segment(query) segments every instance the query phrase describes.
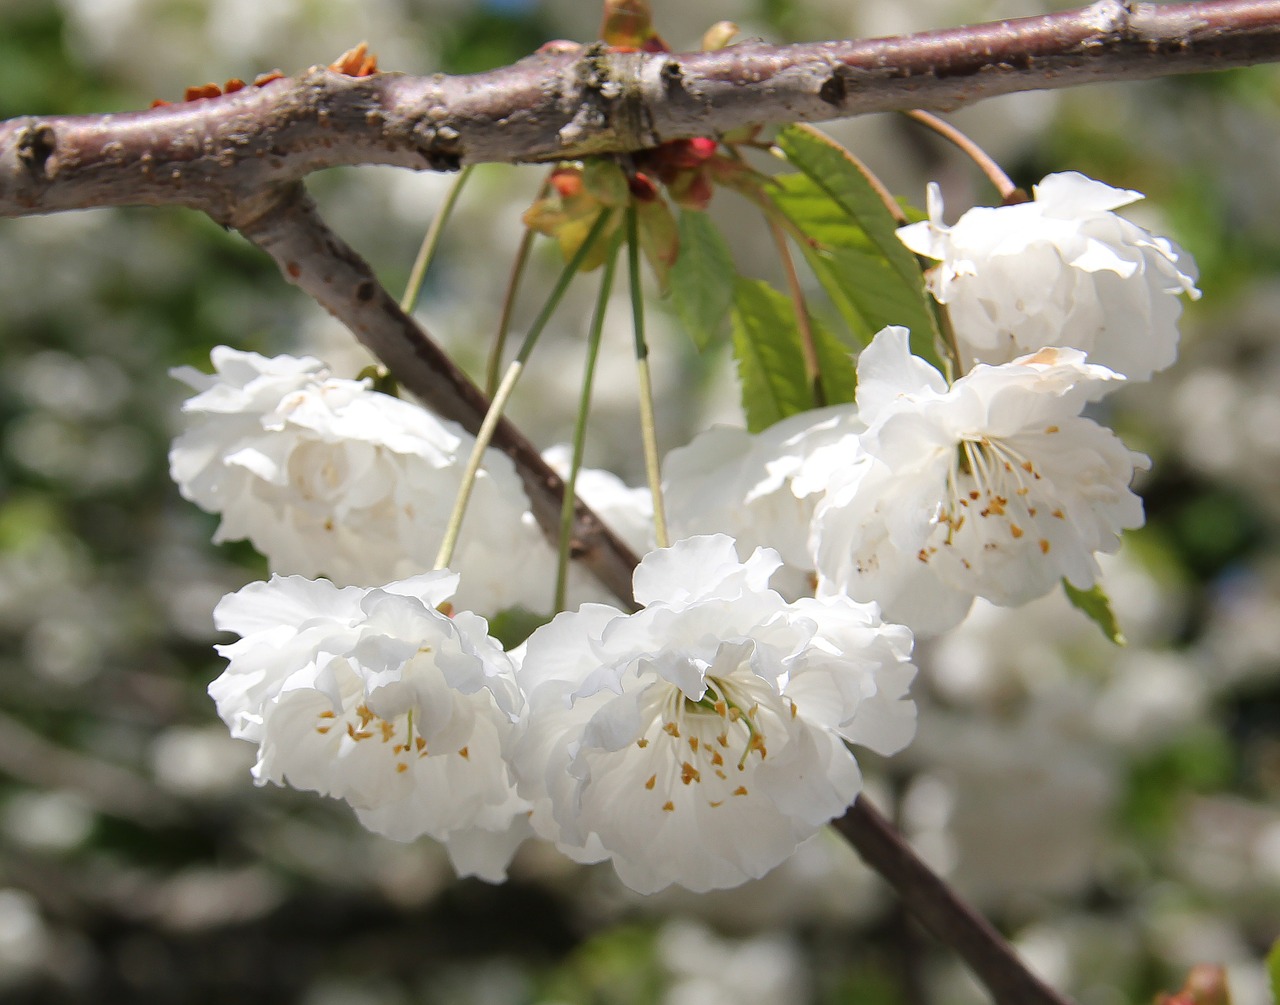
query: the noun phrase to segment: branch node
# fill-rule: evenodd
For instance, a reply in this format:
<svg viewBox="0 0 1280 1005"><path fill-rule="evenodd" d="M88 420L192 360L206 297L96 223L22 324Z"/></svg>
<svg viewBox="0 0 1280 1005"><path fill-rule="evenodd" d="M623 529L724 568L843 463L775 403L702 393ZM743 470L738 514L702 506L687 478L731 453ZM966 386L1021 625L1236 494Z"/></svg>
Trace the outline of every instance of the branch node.
<svg viewBox="0 0 1280 1005"><path fill-rule="evenodd" d="M48 177L47 163L56 150L57 140L55 130L48 123L36 122L22 129L17 140L17 158L31 174L40 177Z"/></svg>
<svg viewBox="0 0 1280 1005"><path fill-rule="evenodd" d="M574 154L587 154L600 150L638 150L657 145L648 126L648 114L644 106L640 73L645 64L646 54L613 51L603 43L595 43L584 48L570 70L571 85L565 95L572 103L573 117L558 130L557 138L563 148L574 148ZM663 65L663 80L670 85L671 79L668 60ZM677 64L675 71L677 78L682 72Z"/></svg>
<svg viewBox="0 0 1280 1005"><path fill-rule="evenodd" d="M420 152L430 169L436 171L451 172L460 170L464 155L460 132L451 125L437 125L429 121L419 121L412 131ZM429 119L439 118L434 107L428 114Z"/></svg>
<svg viewBox="0 0 1280 1005"><path fill-rule="evenodd" d="M821 100L834 106L840 106L847 96L848 90L844 72L842 67L836 66L830 76L825 79L819 88L818 95Z"/></svg>

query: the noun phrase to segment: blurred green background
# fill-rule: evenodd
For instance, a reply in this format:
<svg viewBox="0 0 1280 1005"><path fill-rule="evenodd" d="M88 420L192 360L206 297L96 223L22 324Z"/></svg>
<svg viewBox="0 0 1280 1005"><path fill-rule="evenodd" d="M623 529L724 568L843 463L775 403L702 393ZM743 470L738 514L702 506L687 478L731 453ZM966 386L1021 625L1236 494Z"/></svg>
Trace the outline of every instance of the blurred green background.
<svg viewBox="0 0 1280 1005"><path fill-rule="evenodd" d="M247 546L210 546L215 520L181 501L165 473L183 390L167 373L181 363L206 367L211 346L317 353L350 375L366 362L347 335L282 280L264 255L190 211L135 209L0 221L0 1001L361 1005L555 1003L710 1005L960 1003L983 1000L952 957L933 946L839 840L823 834L767 879L716 895L632 896L604 868L578 869L541 846L523 849L505 886L454 880L436 847L398 845L361 833L344 805L250 783L251 748L228 738L203 690L220 669L209 612L221 596L264 572ZM1037 969L1089 1005L1145 1002L1199 961L1228 964L1238 1005L1267 1002L1261 957L1280 930L1280 372L1280 78L1272 68L996 99L954 117L1024 185L1069 168L1148 194L1129 215L1190 248L1200 265L1204 300L1187 308L1182 359L1171 372L1109 398L1107 418L1155 462L1142 487L1150 522L1107 567L1107 583L1132 646L1116 651L1057 597L1013 613L982 606L959 632L921 649L920 736L903 757L871 768L872 790L927 857L1008 931ZM600 12L580 0L5 0L0 6L0 116L138 108L202 82L325 63L364 38L387 70L468 72L512 62L550 38L594 39ZM492 166L478 172L429 278L419 315L471 367L481 361L519 226L541 172ZM653 2L659 30L677 48L693 47L708 24L730 18L748 35L783 41L879 34L1043 12L1027 0ZM323 173L311 185L330 219L397 292L449 180L371 168ZM950 213L993 197L973 168L901 118L881 116L832 128L900 194L921 203L926 179L942 181ZM733 377L722 356L699 357L659 303L653 332L663 448L679 445L712 420L735 421ZM515 414L543 446L566 439L591 284L580 284L535 363ZM603 372L588 461L636 480L640 469L626 330L617 328ZM714 206L744 271L771 275L770 245L727 193ZM542 247L528 289L544 287L557 261ZM539 304L521 304L517 328Z"/></svg>

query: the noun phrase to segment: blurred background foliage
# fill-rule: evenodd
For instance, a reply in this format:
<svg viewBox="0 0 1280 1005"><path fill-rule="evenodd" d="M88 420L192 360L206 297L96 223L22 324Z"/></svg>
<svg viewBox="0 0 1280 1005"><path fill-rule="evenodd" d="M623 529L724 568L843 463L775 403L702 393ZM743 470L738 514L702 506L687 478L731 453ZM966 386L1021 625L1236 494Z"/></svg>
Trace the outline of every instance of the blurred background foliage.
<svg viewBox="0 0 1280 1005"><path fill-rule="evenodd" d="M189 211L134 209L0 221L0 1001L161 1003L747 1005L964 1003L983 1000L954 959L930 944L844 845L823 834L765 880L716 895L632 896L604 869L577 869L542 847L524 848L505 887L455 881L435 847L397 845L362 833L343 806L249 782L250 747L229 740L203 690L218 670L210 612L221 595L264 573L246 546L210 546L214 520L180 501L164 461L183 394L167 370L206 363L211 346L317 353L352 375L367 362L352 341L244 242ZM920 736L902 758L871 767L872 791L934 865L993 916L1044 976L1091 1005L1147 1001L1201 960L1228 965L1238 1005L1266 1002L1261 956L1280 931L1280 347L1280 76L1269 67L1206 76L1001 98L953 116L1024 185L1069 168L1148 194L1131 215L1189 247L1200 264L1204 300L1187 308L1182 359L1172 371L1107 399L1110 420L1155 461L1142 486L1150 522L1108 566L1107 584L1132 645L1117 651L1056 596L1014 613L981 606L959 631L920 650ZM138 108L199 83L323 63L365 38L386 70L468 72L511 62L550 38L594 39L599 11L579 0L8 0L0 5L0 116ZM419 307L422 320L476 373L519 228L542 172L486 166L465 196ZM659 29L675 47L693 47L708 24L727 17L752 35L780 41L888 33L1043 12L1029 0L726 0L689 4L653 0ZM370 168L324 173L312 186L334 224L398 290L449 179ZM899 117L879 116L832 128L900 194L919 204L927 178L942 182L951 214L994 196L971 167ZM678 446L710 421L737 421L732 376L719 352L699 357L659 303L653 333L663 447ZM580 284L535 362L514 414L544 446L566 438L591 284ZM619 309L600 383L588 461L635 480L640 469L625 310ZM727 193L712 206L745 272L773 276L770 243ZM557 260L541 246L526 290L545 289ZM539 306L527 294L516 328Z"/></svg>

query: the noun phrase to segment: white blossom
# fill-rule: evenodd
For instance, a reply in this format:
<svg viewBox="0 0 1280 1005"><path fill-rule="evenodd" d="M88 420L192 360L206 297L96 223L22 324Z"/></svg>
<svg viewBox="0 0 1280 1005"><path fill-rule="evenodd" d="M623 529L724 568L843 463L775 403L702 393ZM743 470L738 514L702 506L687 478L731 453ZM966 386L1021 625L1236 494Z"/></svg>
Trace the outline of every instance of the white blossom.
<svg viewBox="0 0 1280 1005"><path fill-rule="evenodd" d="M791 598L813 594L813 562L808 549L809 527L817 495L796 485L810 455L832 442L840 442L863 429L855 411L842 406L793 415L756 434L740 428L717 426L700 433L687 445L670 452L663 461L663 492L669 529L676 538L719 532L729 534L744 548L763 546L776 550L785 563L771 581L775 589Z"/></svg>
<svg viewBox="0 0 1280 1005"><path fill-rule="evenodd" d="M653 892L674 883L699 891L736 885L768 872L827 821L842 813L861 788L861 774L845 740L888 754L903 748L914 731L914 705L904 696L915 669L908 661L911 639L905 627L882 624L876 608L837 597L787 603L767 582L782 561L774 551L759 548L743 563L730 537L720 535L692 538L646 556L634 574L635 598L644 607L634 615L600 604L561 614L529 637L517 674L530 706L512 761L521 794L534 804L533 826L578 860L610 858L623 882L639 892Z"/></svg>
<svg viewBox="0 0 1280 1005"><path fill-rule="evenodd" d="M424 834L445 842L467 872L499 880L526 824L527 806L514 795L502 747L522 704L510 659L488 634L486 620L463 610L449 617L438 609L455 592L458 576L442 570L378 588L338 587L328 581L289 577L251 584L222 600L214 612L217 628L238 633L241 640L216 648L230 662L208 689L233 736L258 744L254 779L314 791L349 802L366 828L406 842Z"/></svg>
<svg viewBox="0 0 1280 1005"><path fill-rule="evenodd" d="M578 472L575 487L576 497L592 509L621 540L640 555L653 549L654 539L652 495L648 487L630 487L614 473L606 470L581 467ZM542 452L542 457L552 469L563 478L568 478L573 450L568 444L558 444Z"/></svg>
<svg viewBox="0 0 1280 1005"><path fill-rule="evenodd" d="M1094 553L1116 551L1121 531L1142 525L1142 501L1128 489L1135 468L1147 459L1126 449L1114 433L1079 414L1094 386L1117 376L1072 349L1046 349L999 366L979 365L950 386L938 371L910 353L906 328L882 329L859 358L857 407L868 431L811 457L806 478L826 485L815 511L812 542L819 576L819 596L839 594L880 602L886 617L927 633L944 631L960 621L977 595L1010 607L1046 593L1064 577L1078 588L1089 588L1100 574Z"/></svg>
<svg viewBox="0 0 1280 1005"><path fill-rule="evenodd" d="M929 285L936 298L947 306L966 367L973 362L1002 363L1049 345L1073 347L1088 354L1089 359L1134 380L1144 380L1173 363L1176 356L1182 293L1197 297L1195 264L1187 253L1111 211L1143 198L1139 192L1117 189L1074 172L1049 175L1034 189L1035 201L1010 206L972 208L949 228L943 223L940 190L935 183L928 187L929 220L899 229L899 237L910 250L941 262L929 273Z"/></svg>
<svg viewBox="0 0 1280 1005"><path fill-rule="evenodd" d="M214 375L183 367L174 374L199 392L182 406L193 422L174 444L170 454L171 473L185 498L222 517L214 541L248 539L267 559L273 573L327 577L342 584L372 586L431 570L474 439L456 424L440 419L416 404L371 390L367 382L333 378L318 359L281 356L272 359L220 346L213 351ZM474 488L453 566L464 573L458 605L490 613L519 604L538 611L550 608L555 558L531 516L521 483L508 459L491 449Z"/></svg>

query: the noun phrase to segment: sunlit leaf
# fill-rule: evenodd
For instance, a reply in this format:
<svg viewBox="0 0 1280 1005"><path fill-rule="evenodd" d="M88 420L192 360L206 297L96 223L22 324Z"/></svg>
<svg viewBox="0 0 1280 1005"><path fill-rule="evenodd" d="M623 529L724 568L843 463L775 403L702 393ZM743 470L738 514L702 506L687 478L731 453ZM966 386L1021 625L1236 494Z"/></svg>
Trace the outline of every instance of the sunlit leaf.
<svg viewBox="0 0 1280 1005"><path fill-rule="evenodd" d="M1070 603L1093 621L1110 641L1117 645L1125 645L1127 642L1111 608L1109 598L1099 583L1087 590L1076 588L1064 579L1062 584Z"/></svg>
<svg viewBox="0 0 1280 1005"><path fill-rule="evenodd" d="M799 245L809 264L855 339L864 346L879 329L891 324L902 324L914 331L932 331L933 319L930 309L915 291L902 284L892 265L879 252L866 233L814 181L801 173L779 176L770 192L776 205L812 242Z"/></svg>
<svg viewBox="0 0 1280 1005"><path fill-rule="evenodd" d="M685 210L679 216L679 254L671 278L672 303L681 322L699 350L704 350L717 340L733 307L735 266L728 244L708 216L702 212Z"/></svg>
<svg viewBox="0 0 1280 1005"><path fill-rule="evenodd" d="M734 285L733 342L742 388L742 403L749 431L758 432L782 419L814 407L813 395L807 379L793 307L790 300L763 281L739 278Z"/></svg>
<svg viewBox="0 0 1280 1005"><path fill-rule="evenodd" d="M917 258L896 238L897 221L862 172L835 143L808 126L790 126L780 132L775 143L815 187L806 190L796 182L784 182L783 195L791 200L787 212L800 229L817 241L824 266L816 270L857 336L864 339L888 323L909 326L913 353L939 366L936 323ZM854 314L862 318L863 331L850 319Z"/></svg>

